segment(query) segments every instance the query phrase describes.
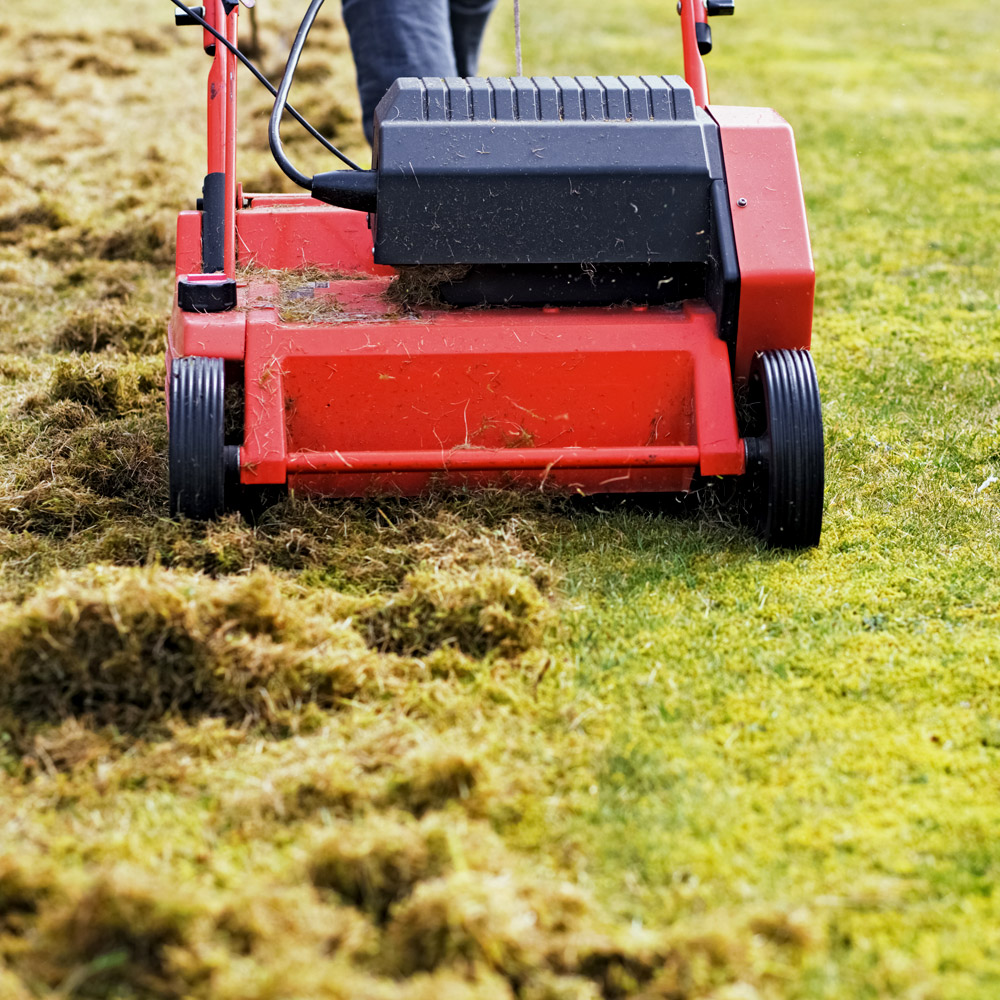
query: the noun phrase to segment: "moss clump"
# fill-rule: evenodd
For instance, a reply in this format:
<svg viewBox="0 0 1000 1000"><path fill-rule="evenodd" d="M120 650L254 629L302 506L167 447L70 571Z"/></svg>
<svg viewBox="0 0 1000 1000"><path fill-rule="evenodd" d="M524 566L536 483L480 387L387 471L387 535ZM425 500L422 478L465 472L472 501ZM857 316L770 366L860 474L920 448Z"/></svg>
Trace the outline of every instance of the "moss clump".
<svg viewBox="0 0 1000 1000"><path fill-rule="evenodd" d="M201 934L201 918L205 909L188 893L181 897L136 871L123 871L106 874L84 892L60 906L50 908L39 923L37 939L33 941L31 951L16 964L31 976L53 987L72 982L68 995L95 998L138 996L159 1000L173 1000L186 995L194 984L207 978L208 970L193 964L182 972L175 961L176 952L189 947Z"/></svg>
<svg viewBox="0 0 1000 1000"><path fill-rule="evenodd" d="M35 734L31 751L27 756L26 764L52 772L75 772L110 755L112 742L108 735L95 732L83 725L76 719L71 718L56 726L45 729Z"/></svg>
<svg viewBox="0 0 1000 1000"><path fill-rule="evenodd" d="M17 236L25 227L37 227L47 230L57 230L71 223L71 219L63 206L46 199L42 199L29 206L0 216L0 235L12 234Z"/></svg>
<svg viewBox="0 0 1000 1000"><path fill-rule="evenodd" d="M168 264L172 261L174 253L174 240L170 221L165 218L139 218L105 236L100 237L96 255L102 260L115 261L137 261L154 264Z"/></svg>
<svg viewBox="0 0 1000 1000"><path fill-rule="evenodd" d="M739 944L746 934L711 934L672 938L609 926L596 914L589 898L570 884L473 870L455 871L442 878L424 882L393 909L386 931L382 959L387 972L406 977L447 967L483 966L502 976L519 996L554 998L624 997L679 998L714 995L711 990L735 982L747 966Z"/></svg>
<svg viewBox="0 0 1000 1000"><path fill-rule="evenodd" d="M133 51L149 55L159 55L170 51L170 43L152 32L139 29L131 29L114 33L116 38L121 38L128 42Z"/></svg>
<svg viewBox="0 0 1000 1000"><path fill-rule="evenodd" d="M369 642L374 648L406 655L420 655L452 643L468 655L481 657L493 652L517 655L539 644L549 617L549 605L533 581L524 575L507 569L485 566L467 570L419 569L407 575L399 592L388 598L361 608L358 616Z"/></svg>
<svg viewBox="0 0 1000 1000"><path fill-rule="evenodd" d="M288 948L292 941L328 955L336 955L342 959L371 953L376 945L374 929L369 921L350 907L333 907L320 902L311 887L303 885L290 888L267 888L256 885L252 891L244 891L225 902L212 917L214 932L232 955L263 958L265 962L274 961L275 953Z"/></svg>
<svg viewBox="0 0 1000 1000"><path fill-rule="evenodd" d="M14 355L0 355L0 379L17 381L30 379L33 373L33 365L28 359Z"/></svg>
<svg viewBox="0 0 1000 1000"><path fill-rule="evenodd" d="M364 797L359 781L351 775L339 771L335 773L328 765L325 769L316 768L307 773L288 777L279 783L280 809L285 818L305 818L321 811L348 815Z"/></svg>
<svg viewBox="0 0 1000 1000"><path fill-rule="evenodd" d="M402 976L458 963L484 963L509 979L524 981L532 970L546 967L546 953L553 946L540 923L539 900L530 901L520 892L518 882L508 874L496 875L464 870L419 886L408 900L397 908L387 929L388 948L385 957L390 970ZM569 922L579 930L580 914L574 912Z"/></svg>
<svg viewBox="0 0 1000 1000"><path fill-rule="evenodd" d="M276 569L321 573L324 584L355 593L384 593L401 588L407 575L422 567L443 572L480 567L504 568L529 578L541 592L548 592L552 582L551 566L521 544L518 533L521 526L516 518L498 515L499 525L492 528L436 500L319 502L293 495L265 511L252 528L238 518L228 517L206 525L204 530L173 540L162 560L215 574L240 572L262 562Z"/></svg>
<svg viewBox="0 0 1000 1000"><path fill-rule="evenodd" d="M23 243L32 255L62 266L73 265L64 271L68 284L77 284L81 272L96 271L95 262L118 262L129 270L139 264L165 266L172 262L174 253L174 238L172 234L172 222L168 214L150 216L131 211L124 224L110 230L100 225L82 224L68 225L56 231L45 232L35 231L34 238ZM139 185L154 186L159 180L160 167L154 162L144 171L137 171L136 180ZM123 206L131 206L132 202L125 199ZM143 204L145 199L139 199L138 204Z"/></svg>
<svg viewBox="0 0 1000 1000"><path fill-rule="evenodd" d="M315 88L312 95L305 96L300 111L324 134L335 138L343 134L345 125L357 125L358 117L353 101L344 103L336 98L336 91L328 87ZM313 83L322 83L324 69L329 76L330 66L330 59L316 60L303 67L312 78ZM298 142L307 141L307 134L303 131L290 132L290 138Z"/></svg>
<svg viewBox="0 0 1000 1000"><path fill-rule="evenodd" d="M262 821L296 822L309 819L319 813L347 818L359 807L368 802L368 791L356 773L356 763L345 756L327 755L321 763L296 764L269 776L267 781L252 789L236 792L227 798L227 808L234 821L242 825Z"/></svg>
<svg viewBox="0 0 1000 1000"><path fill-rule="evenodd" d="M118 63L112 62L96 53L90 53L76 57L69 65L70 71L83 72L92 72L99 76L112 79L132 75L136 72L135 68Z"/></svg>
<svg viewBox="0 0 1000 1000"><path fill-rule="evenodd" d="M53 373L49 389L50 398L54 401L73 401L89 407L96 415L120 415L125 404L125 392L120 374L116 367L100 363L87 363L80 360L66 360L59 363Z"/></svg>
<svg viewBox="0 0 1000 1000"><path fill-rule="evenodd" d="M189 719L212 715L238 723L249 721L280 725L285 714L310 701L328 709L357 694L378 669L378 662L349 627L330 623L317 602L287 595L277 580L266 571L222 582L163 570L119 570L108 568L61 575L18 608L9 608L0 631L0 712L4 726L22 738L32 724L53 724L74 716L134 734L155 730L168 715Z"/></svg>
<svg viewBox="0 0 1000 1000"><path fill-rule="evenodd" d="M52 129L33 120L22 117L18 112L18 103L12 99L0 104L0 141L11 142L29 139L41 139L51 134Z"/></svg>
<svg viewBox="0 0 1000 1000"><path fill-rule="evenodd" d="M131 514L154 515L166 509L166 485L165 432L162 416L142 416L99 422L90 408L74 400L63 400L47 407L38 416L39 423L50 432L53 449L46 461L25 462L21 473L28 481L14 484L0 513L0 525L11 529L63 536L97 524L106 525L106 533L116 535L125 525L116 519ZM150 554L149 539L142 546L141 557ZM98 543L91 552L93 559L101 547Z"/></svg>
<svg viewBox="0 0 1000 1000"><path fill-rule="evenodd" d="M328 60L314 60L303 59L297 69L296 76L300 83L324 83L332 74L332 70Z"/></svg>
<svg viewBox="0 0 1000 1000"><path fill-rule="evenodd" d="M386 818L377 823L361 823L338 831L315 848L309 861L309 877L317 888L332 890L346 901L367 913L380 923L385 921L392 906L408 896L418 883L442 875L452 864L451 846L445 830L438 824L423 825L394 823Z"/></svg>
<svg viewBox="0 0 1000 1000"><path fill-rule="evenodd" d="M119 303L105 303L98 306L75 310L68 315L56 332L53 342L54 349L76 352L93 352L111 349L119 351L144 352L161 347L165 337L165 324L162 317L150 310Z"/></svg>
<svg viewBox="0 0 1000 1000"><path fill-rule="evenodd" d="M9 498L0 514L0 523L9 530L22 531L33 531L48 534L65 535L94 524L100 515L99 507L93 494L75 484L66 484L55 482L43 482Z"/></svg>
<svg viewBox="0 0 1000 1000"><path fill-rule="evenodd" d="M22 936L35 922L43 906L59 896L57 881L50 869L33 860L7 855L0 857L0 939L4 935Z"/></svg>
<svg viewBox="0 0 1000 1000"><path fill-rule="evenodd" d="M432 677L446 679L466 679L474 676L481 671L482 667L480 661L473 659L452 646L447 646L432 651L423 658L424 665Z"/></svg>
<svg viewBox="0 0 1000 1000"><path fill-rule="evenodd" d="M86 345L89 338L80 335L80 326L86 335L94 326L99 332L106 330L113 335L123 322L113 314L115 310L122 310L126 331L131 333L137 345L130 349L146 352L153 346L161 347L166 326L166 306L160 311L138 304L136 300L142 297L142 279L147 272L144 264L138 263L108 262L92 258L68 264L55 290L62 294L78 292L85 293L87 297L85 305L67 309L56 329L56 334L69 326L66 343L69 350L91 350ZM149 323L151 336L141 340L127 326L133 323L144 326ZM56 349L61 349L56 340Z"/></svg>
<svg viewBox="0 0 1000 1000"><path fill-rule="evenodd" d="M162 369L160 360L128 356L117 359L85 357L59 359L52 367L47 383L13 401L7 412L17 419L1 423L0 450L8 472L0 499L0 528L65 536L96 524L114 524L113 518L129 514L154 515L166 506L166 433L162 410Z"/></svg>
<svg viewBox="0 0 1000 1000"><path fill-rule="evenodd" d="M454 748L444 743L436 743L428 747L422 747L401 762L399 774L390 779L387 795L388 801L420 816L431 810L443 808L451 800L466 800L482 780L484 769L481 759L471 750Z"/></svg>
<svg viewBox="0 0 1000 1000"><path fill-rule="evenodd" d="M160 420L154 417L156 427L149 427L150 421L117 421L79 430L70 436L64 449L60 471L101 497L142 498L159 497L166 481L166 462L161 440L153 431L159 428Z"/></svg>
<svg viewBox="0 0 1000 1000"><path fill-rule="evenodd" d="M39 415L39 419L42 426L47 429L70 430L80 427L95 420L96 414L87 406L75 400L60 400L45 408Z"/></svg>

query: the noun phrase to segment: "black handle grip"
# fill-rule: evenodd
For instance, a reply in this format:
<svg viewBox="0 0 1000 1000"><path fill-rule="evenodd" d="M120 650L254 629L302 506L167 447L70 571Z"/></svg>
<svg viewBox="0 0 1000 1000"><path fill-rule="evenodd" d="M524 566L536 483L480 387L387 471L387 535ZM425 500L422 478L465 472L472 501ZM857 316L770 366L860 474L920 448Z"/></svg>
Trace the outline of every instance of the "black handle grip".
<svg viewBox="0 0 1000 1000"><path fill-rule="evenodd" d="M733 15L735 11L735 0L707 0L706 9L708 16L725 15Z"/></svg>

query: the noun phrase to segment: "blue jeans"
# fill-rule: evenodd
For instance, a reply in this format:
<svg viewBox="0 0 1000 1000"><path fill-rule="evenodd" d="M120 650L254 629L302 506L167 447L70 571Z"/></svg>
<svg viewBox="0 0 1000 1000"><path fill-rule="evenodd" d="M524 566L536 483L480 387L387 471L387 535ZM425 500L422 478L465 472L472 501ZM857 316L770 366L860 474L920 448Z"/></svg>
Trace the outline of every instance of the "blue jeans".
<svg viewBox="0 0 1000 1000"><path fill-rule="evenodd" d="M374 108L398 77L462 77L475 76L483 33L496 0L342 0L343 16L348 30L356 68L366 137L372 142Z"/></svg>

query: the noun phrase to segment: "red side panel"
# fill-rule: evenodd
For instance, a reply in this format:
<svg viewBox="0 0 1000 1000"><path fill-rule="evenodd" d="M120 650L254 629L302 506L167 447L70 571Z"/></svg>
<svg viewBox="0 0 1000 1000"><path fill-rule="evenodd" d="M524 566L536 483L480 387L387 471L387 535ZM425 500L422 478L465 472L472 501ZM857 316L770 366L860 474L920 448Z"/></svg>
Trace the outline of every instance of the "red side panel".
<svg viewBox="0 0 1000 1000"><path fill-rule="evenodd" d="M201 213L196 211L184 211L179 214L177 222L176 258L176 276L201 272L202 268L201 225Z"/></svg>
<svg viewBox="0 0 1000 1000"><path fill-rule="evenodd" d="M792 128L774 110L714 105L707 109L719 125L741 278L739 316L734 375L738 379L745 379L754 353L773 348L809 348L811 339L815 278Z"/></svg>
<svg viewBox="0 0 1000 1000"><path fill-rule="evenodd" d="M245 350L247 315L244 311L223 312L211 314L186 313L177 307L176 296L168 331L169 355L176 357L200 356L205 357L218 357L239 361L243 360Z"/></svg>
<svg viewBox="0 0 1000 1000"><path fill-rule="evenodd" d="M241 457L243 483L293 482L296 487L346 495L377 491L421 492L437 472L458 481L505 483L526 477L579 492L684 491L696 467L708 475L742 473L744 466L743 442L738 437L726 346L717 336L714 313L703 303L688 303L683 311L614 309L426 311L419 317L391 317L382 298L384 279L334 281L315 291L315 297L332 296L343 310L340 322L304 325L282 324L275 309L249 309L246 346L246 438Z"/></svg>
<svg viewBox="0 0 1000 1000"><path fill-rule="evenodd" d="M327 206L307 196L253 195L250 209L237 212L238 261L241 266L254 265L271 269L290 270L310 265L332 270L391 275L394 270L373 264L372 240L365 213Z"/></svg>

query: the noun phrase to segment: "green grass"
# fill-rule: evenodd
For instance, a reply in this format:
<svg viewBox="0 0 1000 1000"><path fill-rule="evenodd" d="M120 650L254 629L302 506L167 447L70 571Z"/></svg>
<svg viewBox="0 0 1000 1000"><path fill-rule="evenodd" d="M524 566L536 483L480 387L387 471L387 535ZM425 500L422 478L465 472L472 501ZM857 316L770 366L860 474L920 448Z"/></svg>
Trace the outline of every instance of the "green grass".
<svg viewBox="0 0 1000 1000"><path fill-rule="evenodd" d="M39 27L31 4L13 2L0 34L6 77L0 79L0 483L0 591L4 645L0 690L34 699L4 729L0 786L0 996L115 1000L397 998L906 998L985 1000L1000 991L1000 798L1000 481L1000 156L998 12L973 3L767 4L715 21L709 80L717 103L774 105L795 127L818 276L814 350L824 404L828 496L820 548L799 554L768 552L713 510L691 518L658 517L608 499L591 505L502 496L280 507L255 529L231 519L204 528L165 520L162 412L150 332L168 307L171 217L200 183L204 61L191 34L165 29L170 7L115 2L79 11L64 3ZM679 71L679 36L669 4L555 0L522 6L527 73ZM348 55L332 9L317 37L316 65L296 102L332 122L352 153L361 152ZM276 185L263 143L264 99L245 89L241 161L251 187ZM205 687L202 699L175 685L134 725L132 690L150 671L174 663ZM507 6L497 13L483 69L508 73L514 44ZM224 604L248 572L267 582L267 627L247 600ZM281 67L278 3L261 9L266 68ZM328 661L360 672L354 689L331 693L313 678ZM122 33L126 10L141 34ZM90 658L71 667L75 642Z"/></svg>
<svg viewBox="0 0 1000 1000"><path fill-rule="evenodd" d="M993 112L1000 74L988 44L996 19L973 5L808 5L781 3L715 23L716 50L708 60L715 101L776 106L795 126L819 279L814 348L824 401L828 462L826 524L820 550L792 557L760 552L722 527L663 523L622 512L579 518L551 550L564 570L571 615L563 653L574 665L574 692L594 702L593 794L546 813L547 824L587 843L587 870L624 916L657 923L762 903L806 909L825 933L825 943L781 989L786 996L991 996L998 989L995 882L998 856L990 831L1000 817L992 792L1000 642L996 474L1000 465L998 221L1000 217L1000 130ZM596 6L573 20L594 29L588 44L626 45L636 65L657 65L658 28L624 40L616 5ZM567 35L554 29L561 11L539 21L528 52L529 72L558 60ZM636 15L657 23L656 4Z"/></svg>

